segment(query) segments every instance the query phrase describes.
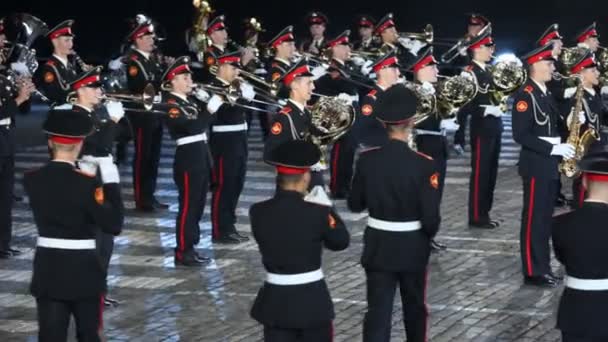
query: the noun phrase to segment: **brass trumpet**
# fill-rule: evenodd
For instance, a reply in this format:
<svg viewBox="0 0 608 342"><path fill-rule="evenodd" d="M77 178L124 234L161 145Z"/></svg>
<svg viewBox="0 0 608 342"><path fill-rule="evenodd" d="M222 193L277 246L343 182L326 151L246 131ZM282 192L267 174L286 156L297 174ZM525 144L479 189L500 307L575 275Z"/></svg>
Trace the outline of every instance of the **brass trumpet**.
<svg viewBox="0 0 608 342"><path fill-rule="evenodd" d="M423 32L419 33L415 32L398 32L399 38L405 38L417 40L424 42L428 44L432 44L434 40L434 32L433 28L431 24L427 24L424 29Z"/></svg>
<svg viewBox="0 0 608 342"><path fill-rule="evenodd" d="M190 115L197 115L198 111L194 108L180 106L175 104L159 103L155 103L154 100L156 92L152 84L148 84L144 89L142 95L137 95L125 93L105 93L102 98L103 101L115 101L125 103L143 104L144 109L134 108L126 108L126 112L135 112L161 114L169 114L169 110L176 107L186 113L190 113Z"/></svg>

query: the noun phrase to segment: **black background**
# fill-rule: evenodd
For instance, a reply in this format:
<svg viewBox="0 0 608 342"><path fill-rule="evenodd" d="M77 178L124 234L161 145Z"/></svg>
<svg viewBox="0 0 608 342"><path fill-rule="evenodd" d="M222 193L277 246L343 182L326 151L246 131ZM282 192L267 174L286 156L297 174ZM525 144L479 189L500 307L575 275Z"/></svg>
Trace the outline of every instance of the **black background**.
<svg viewBox="0 0 608 342"><path fill-rule="evenodd" d="M388 12L394 11L399 31L420 31L427 22L434 26L436 37L454 38L463 36L465 28L466 12L479 12L489 17L493 23L493 30L499 52L511 51L517 53L527 52L550 23L558 22L567 46L575 44L572 40L573 35L594 21L598 22L600 34L608 33L608 0L554 0L468 1L406 0L394 1L380 0L322 1L316 0L296 1L261 0L253 1L210 1L217 14L225 14L233 36L238 37L241 31L241 21L248 16L254 16L261 20L267 32L262 36L263 40L269 39L285 26L292 24L296 27L296 38L302 38L307 31L303 23L306 12L319 10L327 14L331 21L327 31L332 35L352 26L355 16L362 13L371 14L378 19ZM184 31L191 26L194 13L190 0L140 0L74 1L62 0L48 1L16 0L2 0L0 6L0 16L16 11L24 11L38 16L51 27L66 19L75 19L76 48L85 60L98 62L117 54L120 45L128 30L127 19L138 13L145 13L161 23L167 31L169 39L163 49L170 55L178 55L184 50ZM42 57L49 54L48 43L41 39L37 46Z"/></svg>

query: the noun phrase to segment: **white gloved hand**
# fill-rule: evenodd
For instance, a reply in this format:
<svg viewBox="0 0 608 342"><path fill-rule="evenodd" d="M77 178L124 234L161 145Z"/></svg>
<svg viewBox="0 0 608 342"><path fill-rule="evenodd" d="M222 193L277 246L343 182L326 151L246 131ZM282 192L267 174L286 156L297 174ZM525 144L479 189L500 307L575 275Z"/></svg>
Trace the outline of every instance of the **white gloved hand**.
<svg viewBox="0 0 608 342"><path fill-rule="evenodd" d="M322 186L318 185L314 186L311 190L304 198L305 201L325 206L331 207L333 204L324 190Z"/></svg>
<svg viewBox="0 0 608 342"><path fill-rule="evenodd" d="M97 157L98 166L102 181L104 184L113 183L120 183L120 178L118 169L116 165L113 161L113 158L110 154L108 157Z"/></svg>
<svg viewBox="0 0 608 342"><path fill-rule="evenodd" d="M13 71L22 76L28 76L31 74L30 71L27 66L24 62L14 62L16 63L11 63L11 65L10 66Z"/></svg>
<svg viewBox="0 0 608 342"><path fill-rule="evenodd" d="M460 126L459 125L456 120L458 119L454 118L451 118L449 119L445 119L441 120L440 125L440 129L449 132L453 132L458 130Z"/></svg>
<svg viewBox="0 0 608 342"><path fill-rule="evenodd" d="M576 92L576 87L569 87L564 90L564 98L571 98Z"/></svg>
<svg viewBox="0 0 608 342"><path fill-rule="evenodd" d="M467 46L464 46L459 49L458 50L459 55L464 56L468 55L467 54L467 48L468 50Z"/></svg>
<svg viewBox="0 0 608 342"><path fill-rule="evenodd" d="M153 103L160 103L162 102L162 98L161 95L155 95L153 99Z"/></svg>
<svg viewBox="0 0 608 342"><path fill-rule="evenodd" d="M575 149L573 145L566 143L561 143L563 144L554 145L551 151L550 155L563 157L567 159L572 159L575 155Z"/></svg>
<svg viewBox="0 0 608 342"><path fill-rule="evenodd" d="M600 91L601 95L608 95L608 86L603 86Z"/></svg>
<svg viewBox="0 0 608 342"><path fill-rule="evenodd" d="M412 54L417 55L420 50L421 49L427 45L427 43L421 41L416 39L400 38L398 40L401 45L405 48L409 50Z"/></svg>
<svg viewBox="0 0 608 342"><path fill-rule="evenodd" d="M78 161L78 168L83 172L87 174L92 176L96 176L98 168L98 162L96 158L92 156L88 155L83 155Z"/></svg>
<svg viewBox="0 0 608 342"><path fill-rule="evenodd" d="M124 108L122 102L114 101L107 101L105 104L106 109L112 121L117 122L121 120L124 116L125 113Z"/></svg>
<svg viewBox="0 0 608 342"><path fill-rule="evenodd" d="M350 95L346 93L340 93L337 97L337 98L346 102L352 105L353 102L358 101L358 95Z"/></svg>
<svg viewBox="0 0 608 342"><path fill-rule="evenodd" d="M317 66L311 70L312 75L313 73L312 79L315 80L321 77L326 74L327 71L326 71L325 67L321 66Z"/></svg>
<svg viewBox="0 0 608 342"><path fill-rule="evenodd" d="M586 122L586 116L584 111L580 111L578 115L578 119L580 124L585 124ZM568 115L567 120L567 124L569 127L572 121L572 113Z"/></svg>
<svg viewBox="0 0 608 342"><path fill-rule="evenodd" d="M207 110L208 110L210 114L214 114L221 107L224 102L221 97L215 94L209 99L209 101L207 105Z"/></svg>
<svg viewBox="0 0 608 342"><path fill-rule="evenodd" d="M286 106L287 104L287 100L285 99L280 99L276 102L281 106Z"/></svg>
<svg viewBox="0 0 608 342"><path fill-rule="evenodd" d="M368 75L371 73L372 69L373 61L369 60L368 60L361 65L361 69L360 69L362 74L367 76Z"/></svg>
<svg viewBox="0 0 608 342"><path fill-rule="evenodd" d="M350 59L352 63L358 66L361 66L365 64L366 60L363 58L359 56L353 56L355 57L351 57Z"/></svg>
<svg viewBox="0 0 608 342"><path fill-rule="evenodd" d="M203 102L207 102L211 96L210 94L203 89L199 88L193 92L193 94L198 100Z"/></svg>
<svg viewBox="0 0 608 342"><path fill-rule="evenodd" d="M124 63L122 63L122 57L118 57L118 58L111 60L108 64L109 69L112 70L119 70L123 67Z"/></svg>
<svg viewBox="0 0 608 342"><path fill-rule="evenodd" d="M423 82L422 83L422 88L430 94L435 94L435 87L429 82L425 82L427 81Z"/></svg>
<svg viewBox="0 0 608 342"><path fill-rule="evenodd" d="M71 110L73 107L74 106L70 103L66 103L59 105L51 107L55 110Z"/></svg>
<svg viewBox="0 0 608 342"><path fill-rule="evenodd" d="M240 87L241 94L242 96L245 100L249 101L253 100L256 94L252 85L246 82L241 82Z"/></svg>
<svg viewBox="0 0 608 342"><path fill-rule="evenodd" d="M486 105L481 107L485 107L484 113L484 117L488 116L489 115L494 116L498 118L500 118L503 114L502 109L501 111L500 106Z"/></svg>

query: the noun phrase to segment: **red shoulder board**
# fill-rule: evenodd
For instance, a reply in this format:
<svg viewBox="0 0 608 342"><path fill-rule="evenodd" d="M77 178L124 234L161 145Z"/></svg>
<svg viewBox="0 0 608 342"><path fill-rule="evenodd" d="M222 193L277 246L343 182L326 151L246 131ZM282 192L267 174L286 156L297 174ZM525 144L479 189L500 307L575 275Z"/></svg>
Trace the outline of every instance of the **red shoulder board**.
<svg viewBox="0 0 608 342"><path fill-rule="evenodd" d="M525 92L532 93L533 89L534 88L530 85L527 85L524 89Z"/></svg>
<svg viewBox="0 0 608 342"><path fill-rule="evenodd" d="M57 63L56 62L52 60L48 59L50 60L47 60L46 65L53 66Z"/></svg>
<svg viewBox="0 0 608 342"><path fill-rule="evenodd" d="M130 57L131 60L136 61L138 60L138 56L136 54L132 54Z"/></svg>
<svg viewBox="0 0 608 342"><path fill-rule="evenodd" d="M95 176L94 174L88 173L78 169L74 169L75 172L87 177L92 178L96 177Z"/></svg>
<svg viewBox="0 0 608 342"><path fill-rule="evenodd" d="M373 89L366 95L371 97L374 98L375 98L377 93L377 90L375 89Z"/></svg>
<svg viewBox="0 0 608 342"><path fill-rule="evenodd" d="M168 99L167 102L169 104L176 104L177 102L175 99L171 98L172 99Z"/></svg>
<svg viewBox="0 0 608 342"><path fill-rule="evenodd" d="M474 65L470 65L464 68L466 69L463 70L468 71L472 71L474 67L472 66Z"/></svg>
<svg viewBox="0 0 608 342"><path fill-rule="evenodd" d="M285 115L289 114L292 110L292 108L288 106L286 106L282 108L279 113L281 114L285 114Z"/></svg>
<svg viewBox="0 0 608 342"><path fill-rule="evenodd" d="M425 154L421 152L415 151L417 154L429 160L433 160L433 158L428 155Z"/></svg>

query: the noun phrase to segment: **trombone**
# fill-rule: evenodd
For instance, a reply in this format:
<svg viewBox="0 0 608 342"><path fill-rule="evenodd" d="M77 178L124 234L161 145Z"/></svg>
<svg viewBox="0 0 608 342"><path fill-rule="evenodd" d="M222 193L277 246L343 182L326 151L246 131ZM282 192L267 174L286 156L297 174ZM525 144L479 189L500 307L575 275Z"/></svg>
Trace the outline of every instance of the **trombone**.
<svg viewBox="0 0 608 342"><path fill-rule="evenodd" d="M467 36L460 39L449 49L440 56L440 61L443 63L448 63L452 61L459 56L462 48L466 47L473 37ZM477 35L478 36L488 31L491 33L492 29L491 24L487 24L484 28L483 27Z"/></svg>
<svg viewBox="0 0 608 342"><path fill-rule="evenodd" d="M240 97L241 97L240 92L237 88L231 85L230 87L226 88L200 83L194 83L195 88L200 88L211 93L219 96L225 99L228 104L246 109L262 112L271 113L277 112L274 110L267 109L248 105L237 102ZM272 106L281 107L278 103L274 103L253 99L252 102L259 103Z"/></svg>
<svg viewBox="0 0 608 342"><path fill-rule="evenodd" d="M185 107L175 104L159 103L155 103L154 100L156 93L153 84L148 84L144 89L141 95L137 95L124 93L107 93L103 94L102 99L104 101L116 101L124 103L143 104L144 109L127 107L124 111L128 112L149 113L169 115L169 110L173 108L177 108L192 115L198 114L198 111L194 108L189 106ZM70 101L74 101L73 96Z"/></svg>

